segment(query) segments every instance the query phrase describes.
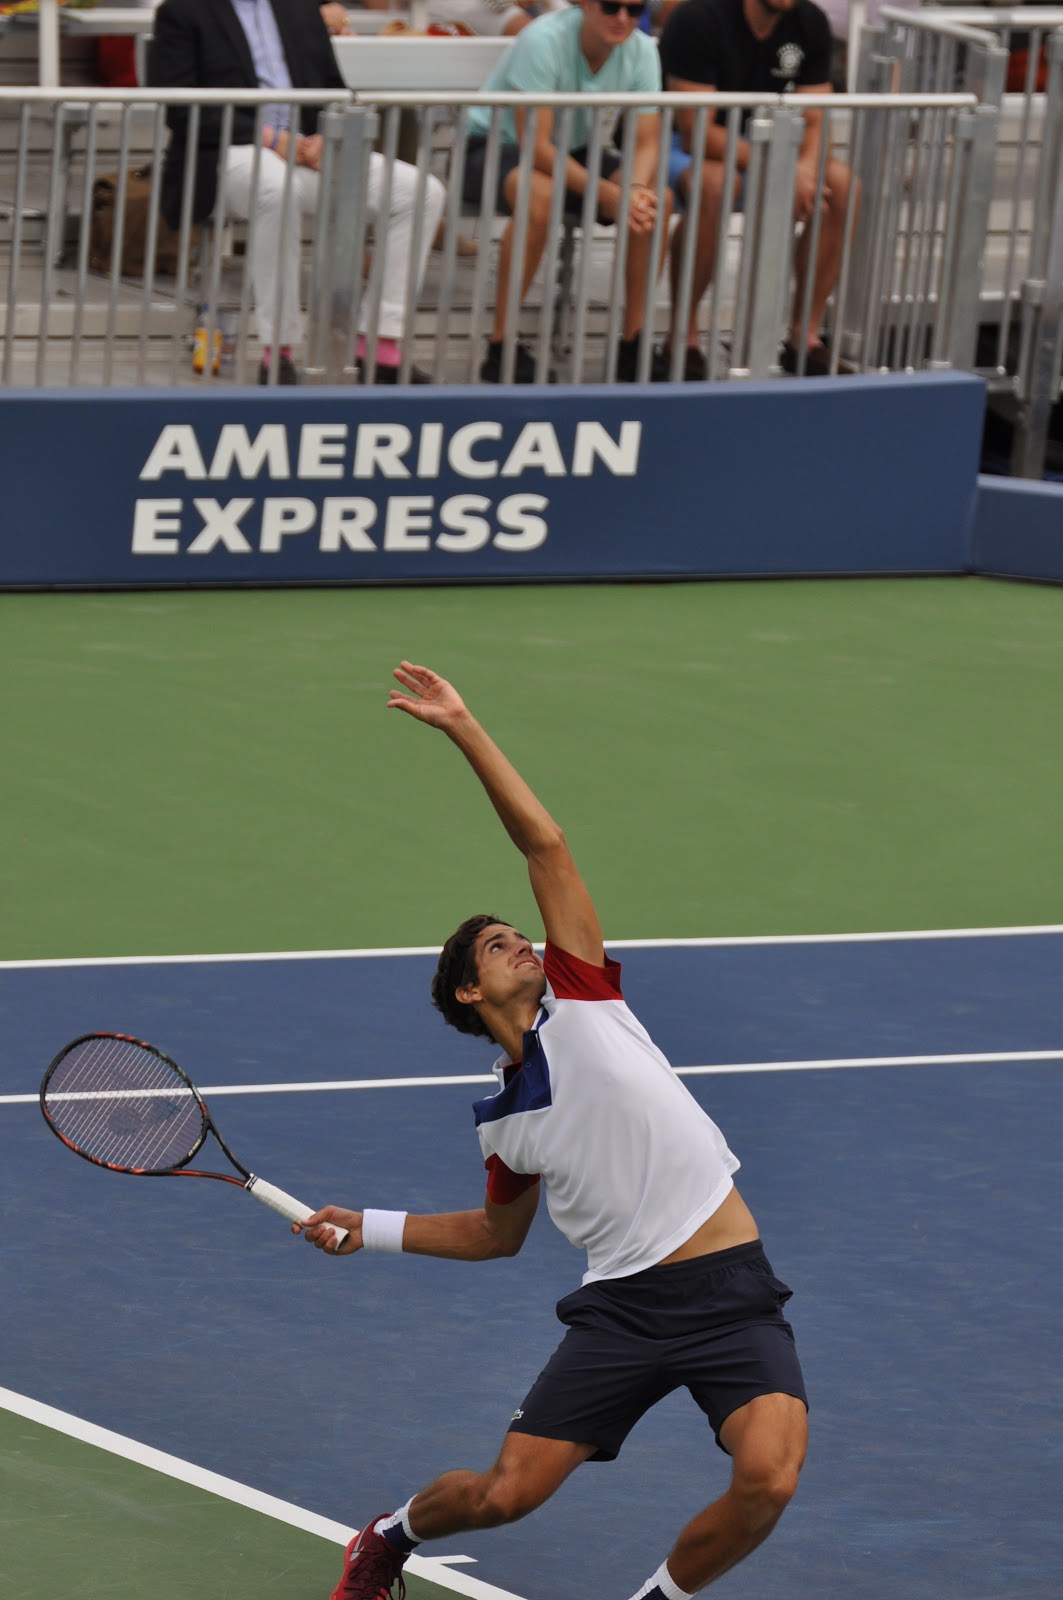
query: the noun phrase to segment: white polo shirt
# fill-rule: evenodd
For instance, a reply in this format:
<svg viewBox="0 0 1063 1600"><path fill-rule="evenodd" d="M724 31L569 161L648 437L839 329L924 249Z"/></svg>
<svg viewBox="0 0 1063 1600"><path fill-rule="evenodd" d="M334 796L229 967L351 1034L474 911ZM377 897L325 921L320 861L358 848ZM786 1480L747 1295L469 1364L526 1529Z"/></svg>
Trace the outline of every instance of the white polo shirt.
<svg viewBox="0 0 1063 1600"><path fill-rule="evenodd" d="M495 1065L500 1091L473 1105L491 1198L506 1203L541 1176L551 1218L572 1244L587 1251L588 1267L582 1282L628 1276L658 1263L680 1245L717 1210L733 1186L732 1175L740 1166L716 1125L699 1106L622 999L619 964L609 959L601 969L546 944L544 963L548 985L535 1026L525 1035L520 1066L501 1058Z"/></svg>

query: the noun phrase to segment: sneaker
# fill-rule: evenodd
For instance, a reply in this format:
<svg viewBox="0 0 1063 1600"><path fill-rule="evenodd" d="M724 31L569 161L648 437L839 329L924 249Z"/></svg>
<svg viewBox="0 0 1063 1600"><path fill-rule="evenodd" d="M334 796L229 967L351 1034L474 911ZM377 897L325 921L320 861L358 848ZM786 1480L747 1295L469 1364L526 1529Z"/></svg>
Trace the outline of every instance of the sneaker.
<svg viewBox="0 0 1063 1600"><path fill-rule="evenodd" d="M344 1571L329 1600L387 1600L397 1582L397 1600L405 1600L405 1587L402 1571L407 1555L396 1549L385 1539L374 1532L374 1524L382 1518L376 1517L346 1546Z"/></svg>
<svg viewBox="0 0 1063 1600"><path fill-rule="evenodd" d="M298 385L299 381L298 373L291 358L281 353L279 357L279 366L276 380L278 385L285 386L293 386ZM270 364L263 359L259 369L258 380L259 385L267 385L270 380Z"/></svg>
<svg viewBox="0 0 1063 1600"><path fill-rule="evenodd" d="M636 382L642 337L641 333L629 339L619 341L615 376L618 382ZM651 351L650 365L648 377L650 382L668 382L670 368L667 347L654 346Z"/></svg>
<svg viewBox="0 0 1063 1600"><path fill-rule="evenodd" d="M518 340L515 347L513 382L519 384L531 384L536 382L536 360L530 348ZM480 376L483 383L502 383L502 364L503 342L488 340L487 354L480 368ZM546 381L550 383L556 382L556 375L553 370L547 370Z"/></svg>

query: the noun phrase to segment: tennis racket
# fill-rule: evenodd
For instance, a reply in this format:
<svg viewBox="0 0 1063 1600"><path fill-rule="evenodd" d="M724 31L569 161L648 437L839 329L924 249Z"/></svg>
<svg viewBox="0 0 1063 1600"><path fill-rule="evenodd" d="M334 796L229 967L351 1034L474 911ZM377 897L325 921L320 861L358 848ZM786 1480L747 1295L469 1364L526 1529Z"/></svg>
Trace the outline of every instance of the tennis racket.
<svg viewBox="0 0 1063 1600"><path fill-rule="evenodd" d="M101 1032L82 1035L64 1047L47 1068L40 1089L41 1110L49 1127L66 1146L90 1162L110 1170L138 1176L199 1177L235 1184L291 1222L301 1222L316 1210L248 1171L234 1156L214 1124L203 1098L185 1072L158 1048L124 1034ZM189 1167L210 1132L239 1176ZM335 1251L347 1236L347 1231L336 1227Z"/></svg>

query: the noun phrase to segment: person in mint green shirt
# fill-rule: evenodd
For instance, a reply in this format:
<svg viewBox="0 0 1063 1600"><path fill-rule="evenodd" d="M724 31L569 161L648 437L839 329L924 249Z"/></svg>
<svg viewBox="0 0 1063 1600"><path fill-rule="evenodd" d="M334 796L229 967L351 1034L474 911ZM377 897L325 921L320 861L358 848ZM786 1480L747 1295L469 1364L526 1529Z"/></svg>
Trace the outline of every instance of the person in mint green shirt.
<svg viewBox="0 0 1063 1600"><path fill-rule="evenodd" d="M637 26L645 5L607 0L584 0L541 17L521 32L484 85L484 92L563 93L660 93L661 73L656 45ZM671 194L656 191L660 116L652 106L637 114L633 171L629 198L624 317L616 377L630 382L636 378L653 233L658 207L670 216ZM554 111L540 107L534 122L535 149L520 300L524 300L546 245L555 159ZM531 113L508 108L503 112L497 204L512 215L517 203L520 142ZM565 212L579 217L590 176L586 164L594 114L577 108L573 113L566 176ZM511 219L501 240L495 318L481 377L487 382L500 382L514 225ZM478 107L471 110L463 192L467 202L481 202L491 109ZM620 151L606 145L602 153L597 202L599 221L615 221L621 211ZM531 350L517 343L515 381L533 383L536 369ZM650 376L657 382L669 375L665 353L653 351Z"/></svg>

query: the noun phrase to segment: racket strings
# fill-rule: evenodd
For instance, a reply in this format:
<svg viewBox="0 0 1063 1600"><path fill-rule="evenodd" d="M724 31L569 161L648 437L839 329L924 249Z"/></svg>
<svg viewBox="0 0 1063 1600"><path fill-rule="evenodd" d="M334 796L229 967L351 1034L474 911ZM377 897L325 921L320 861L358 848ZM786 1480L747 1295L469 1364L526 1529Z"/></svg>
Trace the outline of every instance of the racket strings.
<svg viewBox="0 0 1063 1600"><path fill-rule="evenodd" d="M192 1155L204 1132L203 1108L189 1085L167 1060L136 1041L102 1037L80 1041L67 1052L51 1073L45 1095L47 1113L57 1132L81 1153L106 1165L144 1172L169 1170Z"/></svg>

